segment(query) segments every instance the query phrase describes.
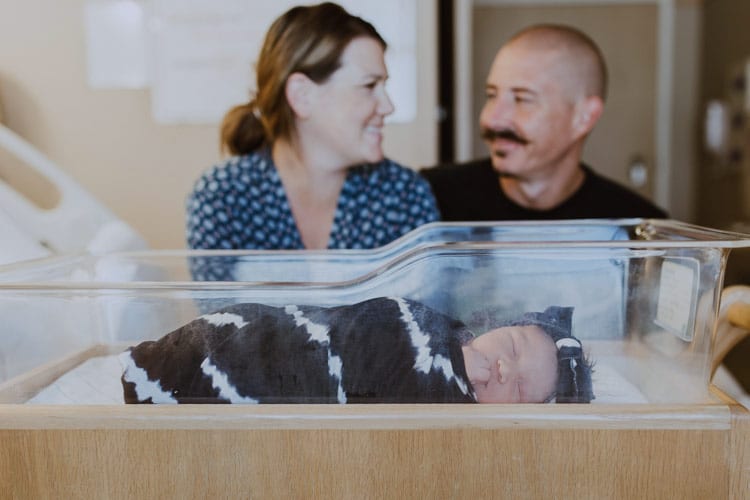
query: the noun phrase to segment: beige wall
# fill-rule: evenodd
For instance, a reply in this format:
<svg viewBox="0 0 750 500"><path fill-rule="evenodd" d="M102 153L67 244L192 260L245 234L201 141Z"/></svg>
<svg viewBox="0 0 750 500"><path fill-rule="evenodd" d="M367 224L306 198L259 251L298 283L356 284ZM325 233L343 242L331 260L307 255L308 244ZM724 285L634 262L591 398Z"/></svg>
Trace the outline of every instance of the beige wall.
<svg viewBox="0 0 750 500"><path fill-rule="evenodd" d="M59 165L100 201L142 234L153 248L179 248L184 246L184 199L199 173L218 160L218 126L168 126L156 124L151 117L149 92L145 90L92 90L86 83L83 13L86 0L0 0L0 98L3 122ZM436 161L437 128L435 123L436 89L436 42L434 1L418 0L418 80L419 90L418 117L415 123L386 127L386 153L396 160L413 167L432 164Z"/></svg>

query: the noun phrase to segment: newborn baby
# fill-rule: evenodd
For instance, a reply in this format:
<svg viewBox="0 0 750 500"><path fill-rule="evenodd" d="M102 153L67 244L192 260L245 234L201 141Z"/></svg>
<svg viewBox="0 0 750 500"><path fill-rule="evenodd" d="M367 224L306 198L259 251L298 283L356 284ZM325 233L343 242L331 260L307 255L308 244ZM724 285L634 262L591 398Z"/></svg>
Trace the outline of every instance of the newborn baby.
<svg viewBox="0 0 750 500"><path fill-rule="evenodd" d="M414 301L400 297L372 299L352 305L333 307L296 306L276 307L253 303L234 305L200 317L156 341L146 341L120 354L125 403L389 403L466 402L495 403L588 402L593 398L589 364L584 357L581 343L571 335L572 308L552 307L541 313L527 313L517 321L475 337L462 323Z"/></svg>

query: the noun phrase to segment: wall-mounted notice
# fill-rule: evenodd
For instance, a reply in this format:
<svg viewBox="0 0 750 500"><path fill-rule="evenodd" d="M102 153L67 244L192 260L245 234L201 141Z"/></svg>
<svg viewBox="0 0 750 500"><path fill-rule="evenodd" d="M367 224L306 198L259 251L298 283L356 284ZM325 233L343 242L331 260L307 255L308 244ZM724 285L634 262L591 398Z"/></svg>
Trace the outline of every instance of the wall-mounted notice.
<svg viewBox="0 0 750 500"><path fill-rule="evenodd" d="M166 124L189 123L217 123L231 106L247 102L254 85L254 64L265 34L272 21L291 6L301 4L294 0L152 0L148 25L151 32L152 82L152 108L155 121ZM412 0L344 0L339 3L352 13L371 22L390 45L385 55L390 77L387 87L396 109L388 122L410 122L416 117L416 2Z"/></svg>
<svg viewBox="0 0 750 500"><path fill-rule="evenodd" d="M144 7L142 0L90 0L85 4L84 17L88 85L93 88L102 89L120 88L131 89L147 87L149 82L147 36Z"/></svg>

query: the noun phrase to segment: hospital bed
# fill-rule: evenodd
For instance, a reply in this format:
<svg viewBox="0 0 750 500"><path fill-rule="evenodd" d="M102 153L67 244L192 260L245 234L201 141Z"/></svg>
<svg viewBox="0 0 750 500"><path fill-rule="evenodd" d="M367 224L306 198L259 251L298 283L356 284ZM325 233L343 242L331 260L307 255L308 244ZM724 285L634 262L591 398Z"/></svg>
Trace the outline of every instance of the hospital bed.
<svg viewBox="0 0 750 500"><path fill-rule="evenodd" d="M40 151L0 122L0 233L2 240L0 247L0 264L45 257L51 255L83 252L100 253L127 250L146 249L146 243L138 233L104 206ZM20 179L34 179L30 186L25 186L45 201L40 205L34 198L16 187Z"/></svg>
<svg viewBox="0 0 750 500"><path fill-rule="evenodd" d="M749 237L667 221L621 220L536 223L430 224L376 251L294 252L129 252L52 258L0 268L0 314L5 325L0 346L0 486L13 497L84 496L97 498L176 497L472 498L485 496L519 498L746 498L750 483L750 418L746 409L709 382L722 348L726 310L720 300L724 267L730 249L750 245ZM118 391L113 355L141 340L157 338L207 310L239 302L341 304L381 295L402 295L417 300L460 319L478 332L528 311L555 304L575 306L574 329L595 362L594 391L598 398L590 405L249 405L128 406L106 399ZM66 377L88 380L88 389L57 392ZM214 269L225 281L195 281L196 270Z"/></svg>

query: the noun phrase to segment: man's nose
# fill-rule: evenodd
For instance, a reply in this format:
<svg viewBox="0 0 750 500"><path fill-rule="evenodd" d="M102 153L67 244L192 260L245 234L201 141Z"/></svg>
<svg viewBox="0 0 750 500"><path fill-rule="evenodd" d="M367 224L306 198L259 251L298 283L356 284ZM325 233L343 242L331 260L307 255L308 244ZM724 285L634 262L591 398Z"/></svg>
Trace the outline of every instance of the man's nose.
<svg viewBox="0 0 750 500"><path fill-rule="evenodd" d="M487 102L483 111L486 123L493 125L497 125L506 123L510 121L512 114L512 106L506 101L508 100L498 97Z"/></svg>

